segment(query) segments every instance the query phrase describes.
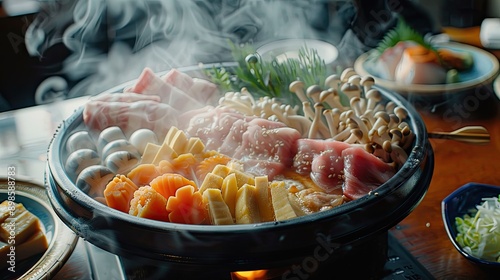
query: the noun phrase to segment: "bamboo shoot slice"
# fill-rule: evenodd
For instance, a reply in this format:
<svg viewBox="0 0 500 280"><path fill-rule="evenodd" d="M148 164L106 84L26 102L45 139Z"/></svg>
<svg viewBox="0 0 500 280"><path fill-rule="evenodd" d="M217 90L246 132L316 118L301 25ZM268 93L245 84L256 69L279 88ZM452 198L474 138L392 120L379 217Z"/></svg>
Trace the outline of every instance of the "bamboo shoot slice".
<svg viewBox="0 0 500 280"><path fill-rule="evenodd" d="M203 194L204 199L206 199L208 206L209 214L213 225L227 225L234 224L233 218L231 214L230 210L228 206L225 202L222 196L221 190L217 189L207 189Z"/></svg>
<svg viewBox="0 0 500 280"><path fill-rule="evenodd" d="M274 221L274 213L272 208L272 204L270 198L269 191L268 176L259 176L255 178L255 185L257 192L257 198L259 209L260 215L263 222Z"/></svg>
<svg viewBox="0 0 500 280"><path fill-rule="evenodd" d="M151 143L148 143L145 148L144 152L139 163L140 164L151 164L154 160L157 154L161 147L162 146Z"/></svg>
<svg viewBox="0 0 500 280"><path fill-rule="evenodd" d="M235 211L236 201L238 189L237 183L236 176L235 174L231 174L229 175L223 179L222 188L221 187L222 192L222 196L225 202L228 207L233 218L235 218Z"/></svg>
<svg viewBox="0 0 500 280"><path fill-rule="evenodd" d="M257 223L261 222L260 217L258 205L256 199L256 187L248 184L245 184L238 190L235 210L236 222L238 224L248 224Z"/></svg>
<svg viewBox="0 0 500 280"><path fill-rule="evenodd" d="M212 173L208 173L204 179L202 184L199 189L199 191L202 195L204 192L204 191L210 188L221 189L223 181L223 178L220 176L216 175Z"/></svg>
<svg viewBox="0 0 500 280"><path fill-rule="evenodd" d="M288 199L288 192L283 181L277 182L271 182L271 191L272 203L276 220L281 221L297 217Z"/></svg>
<svg viewBox="0 0 500 280"><path fill-rule="evenodd" d="M182 154L186 152L188 143L188 139L186 135L183 130L178 130L175 134L171 141L168 145L178 154Z"/></svg>

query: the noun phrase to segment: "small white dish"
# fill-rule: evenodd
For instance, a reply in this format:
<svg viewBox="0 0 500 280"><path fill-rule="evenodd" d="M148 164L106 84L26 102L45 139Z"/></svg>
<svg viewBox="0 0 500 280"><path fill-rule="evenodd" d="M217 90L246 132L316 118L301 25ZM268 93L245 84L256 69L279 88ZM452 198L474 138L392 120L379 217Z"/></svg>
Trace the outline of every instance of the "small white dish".
<svg viewBox="0 0 500 280"><path fill-rule="evenodd" d="M338 49L333 45L324 41L312 39L284 39L271 42L263 45L255 51L261 56L264 61L270 61L275 59L279 62L284 61L287 59L297 59L299 51L302 48L312 49L317 51L319 57L324 60L326 65L330 65L338 58Z"/></svg>

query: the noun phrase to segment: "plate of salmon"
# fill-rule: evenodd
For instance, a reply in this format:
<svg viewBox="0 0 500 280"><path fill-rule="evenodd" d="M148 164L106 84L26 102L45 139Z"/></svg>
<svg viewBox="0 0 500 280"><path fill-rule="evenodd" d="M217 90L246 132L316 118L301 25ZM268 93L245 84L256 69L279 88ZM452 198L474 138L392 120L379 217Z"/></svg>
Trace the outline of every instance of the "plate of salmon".
<svg viewBox="0 0 500 280"><path fill-rule="evenodd" d="M402 94L409 93L426 96L433 96L457 92L463 92L479 86L489 86L497 75L499 70L499 63L497 58L492 54L482 49L469 45L454 42L442 43L433 43L426 39L408 26L401 20L396 27L390 31L386 35L376 48L360 56L356 59L354 68L361 74L373 76L379 85Z"/></svg>

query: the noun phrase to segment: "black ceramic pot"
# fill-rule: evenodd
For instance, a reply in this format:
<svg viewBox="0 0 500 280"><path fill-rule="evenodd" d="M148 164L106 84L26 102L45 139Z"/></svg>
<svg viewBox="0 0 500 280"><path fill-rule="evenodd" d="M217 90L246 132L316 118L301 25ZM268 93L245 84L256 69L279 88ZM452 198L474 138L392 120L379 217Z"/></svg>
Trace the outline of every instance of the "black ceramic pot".
<svg viewBox="0 0 500 280"><path fill-rule="evenodd" d="M80 236L96 246L130 260L135 258L147 262L163 263L193 271L209 269L216 270L236 271L288 266L311 261L331 263L341 259L359 244L363 244L376 237L386 234L387 230L405 218L420 203L428 188L433 172L434 159L424 123L412 106L403 97L382 88L378 88L385 99L405 108L409 114L407 121L416 136L407 161L393 177L370 194L327 211L279 222L271 222L255 224L221 226L203 225L192 225L169 223L135 217L110 208L91 198L76 186L64 170L64 147L70 134L83 126L82 114L83 108L76 110L74 114L61 124L54 136L48 151L48 162L46 172L46 185L48 194L55 211L64 222Z"/></svg>

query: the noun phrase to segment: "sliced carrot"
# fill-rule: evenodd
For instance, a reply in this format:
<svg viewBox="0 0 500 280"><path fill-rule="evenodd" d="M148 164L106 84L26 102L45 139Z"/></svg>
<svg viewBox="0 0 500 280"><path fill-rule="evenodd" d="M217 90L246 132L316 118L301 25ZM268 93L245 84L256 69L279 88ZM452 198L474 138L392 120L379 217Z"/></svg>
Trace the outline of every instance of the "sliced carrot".
<svg viewBox="0 0 500 280"><path fill-rule="evenodd" d="M192 186L188 185L180 188L176 191L175 195L168 198L166 209L169 213L169 220L174 223L193 224L208 224L209 222L207 206L203 199L202 195Z"/></svg>
<svg viewBox="0 0 500 280"><path fill-rule="evenodd" d="M197 160L193 154L189 153L184 153L186 154L181 154L177 157L175 159L171 160L172 170L173 168L173 173L178 173L190 178L193 177L193 169L197 162Z"/></svg>
<svg viewBox="0 0 500 280"><path fill-rule="evenodd" d="M162 221L169 221L168 217L168 213L166 209L167 200L150 186L143 186L134 192L134 198L131 200L129 214L139 217Z"/></svg>
<svg viewBox="0 0 500 280"><path fill-rule="evenodd" d="M130 179L123 175L116 175L107 185L104 191L104 195L106 203L109 207L116 209L123 212L128 213L130 208L130 202L134 196L134 192L138 189L137 185Z"/></svg>
<svg viewBox="0 0 500 280"><path fill-rule="evenodd" d="M228 164L230 161L232 159L222 154L214 154L202 160L198 166L197 165L196 171L196 175L198 179L199 183L203 181L206 175L214 170L215 166L220 165L218 164L224 165Z"/></svg>
<svg viewBox="0 0 500 280"><path fill-rule="evenodd" d="M170 162L163 160L158 165L150 164L143 164L139 165L130 171L126 176L131 179L137 186L142 186L149 185L151 181L162 174L169 173L173 172L173 168Z"/></svg>
<svg viewBox="0 0 500 280"><path fill-rule="evenodd" d="M168 198L171 196L175 195L176 191L180 188L187 185L191 185L197 189L196 184L192 181L179 174L171 173L167 173L162 175L161 175L154 179L150 182L150 186L163 196L163 197Z"/></svg>
<svg viewBox="0 0 500 280"><path fill-rule="evenodd" d="M153 164L141 164L131 170L127 175L127 177L131 179L137 186L143 186L148 185L151 181L152 180L160 175L161 175L158 170L156 166Z"/></svg>

